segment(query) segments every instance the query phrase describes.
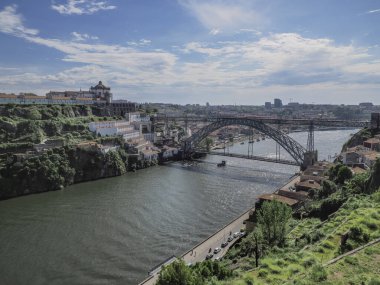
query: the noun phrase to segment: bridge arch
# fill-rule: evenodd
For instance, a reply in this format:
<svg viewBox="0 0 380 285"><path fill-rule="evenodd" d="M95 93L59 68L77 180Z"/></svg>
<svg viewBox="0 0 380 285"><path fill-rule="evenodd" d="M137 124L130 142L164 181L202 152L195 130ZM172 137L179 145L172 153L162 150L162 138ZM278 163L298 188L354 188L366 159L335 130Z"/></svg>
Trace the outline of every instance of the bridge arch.
<svg viewBox="0 0 380 285"><path fill-rule="evenodd" d="M187 154L191 153L199 144L202 140L206 138L209 134L221 128L232 125L239 125L251 127L255 129L268 136L274 140L289 153L292 157L299 165L303 165L306 151L304 147L292 138L286 134L277 129L273 128L259 120L254 119L250 118L218 118L216 121L206 126L195 133L184 141L184 152Z"/></svg>

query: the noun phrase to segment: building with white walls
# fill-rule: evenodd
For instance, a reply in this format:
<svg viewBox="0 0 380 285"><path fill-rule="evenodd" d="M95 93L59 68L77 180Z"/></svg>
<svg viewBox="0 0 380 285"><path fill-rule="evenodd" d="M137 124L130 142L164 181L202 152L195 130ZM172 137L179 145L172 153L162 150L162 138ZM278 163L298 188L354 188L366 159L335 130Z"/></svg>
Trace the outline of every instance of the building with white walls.
<svg viewBox="0 0 380 285"><path fill-rule="evenodd" d="M98 135L103 136L113 136L118 135L123 136L123 137L126 141L130 139L137 138L141 136L140 130L136 130L134 125L131 125L130 122L122 120L118 120L120 121L109 121L93 122L89 123L89 127L90 131L94 132Z"/></svg>

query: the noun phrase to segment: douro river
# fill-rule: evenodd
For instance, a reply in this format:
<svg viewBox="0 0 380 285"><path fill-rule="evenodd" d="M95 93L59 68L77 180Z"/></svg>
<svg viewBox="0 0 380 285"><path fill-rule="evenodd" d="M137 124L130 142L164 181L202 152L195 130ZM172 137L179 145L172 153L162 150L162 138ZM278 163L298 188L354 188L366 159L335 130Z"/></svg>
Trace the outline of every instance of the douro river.
<svg viewBox="0 0 380 285"><path fill-rule="evenodd" d="M0 284L32 285L37 284L136 284L143 279L151 268L172 255L179 255L207 237L253 205L257 196L266 192L272 192L297 171L298 167L239 159L216 157L208 157L203 161L186 167L179 163L171 163L112 178L74 185L61 191L26 196L0 202ZM343 144L355 130L315 132L315 144L322 159L339 152ZM254 144L255 155L275 155L275 145L273 140L268 139ZM248 143L238 144L230 148L230 152L247 153ZM302 144L306 145L307 133L293 133L293 137ZM223 168L215 165L223 159L227 161L227 166ZM283 158L290 158L283 149Z"/></svg>

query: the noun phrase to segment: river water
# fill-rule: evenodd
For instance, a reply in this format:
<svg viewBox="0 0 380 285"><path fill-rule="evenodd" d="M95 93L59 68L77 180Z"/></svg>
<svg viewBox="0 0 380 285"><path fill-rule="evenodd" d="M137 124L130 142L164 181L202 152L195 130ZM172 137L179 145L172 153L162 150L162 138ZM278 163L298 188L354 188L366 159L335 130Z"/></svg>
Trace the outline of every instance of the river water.
<svg viewBox="0 0 380 285"><path fill-rule="evenodd" d="M189 167L183 167L180 162L150 168L118 177L74 185L60 191L31 195L0 202L0 284L136 284L144 278L150 269L172 255L179 255L207 237L253 205L257 196L263 193L272 192L297 171L298 167L231 158L211 156ZM315 145L319 150L319 157L322 159L339 152L343 144L355 130L332 131L315 132ZM268 139L254 144L255 154L271 156L275 155L275 143ZM230 148L230 152L247 154L248 142L243 145L237 144ZM306 145L307 132L291 134L301 145ZM216 163L227 159L227 165L224 169L216 167ZM282 151L282 158L289 158L289 155Z"/></svg>

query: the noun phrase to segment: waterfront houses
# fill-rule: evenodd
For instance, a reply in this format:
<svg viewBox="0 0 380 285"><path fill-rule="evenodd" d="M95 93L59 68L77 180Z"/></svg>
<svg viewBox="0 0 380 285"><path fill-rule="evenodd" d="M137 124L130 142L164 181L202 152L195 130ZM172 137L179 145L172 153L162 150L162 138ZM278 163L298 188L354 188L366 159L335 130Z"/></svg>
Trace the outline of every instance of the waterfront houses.
<svg viewBox="0 0 380 285"><path fill-rule="evenodd" d="M371 167L380 156L380 136L377 135L372 138L365 140L362 145L358 145L347 149L346 151L341 154L341 157L343 164L353 167L356 166L360 166L363 168L367 168Z"/></svg>

